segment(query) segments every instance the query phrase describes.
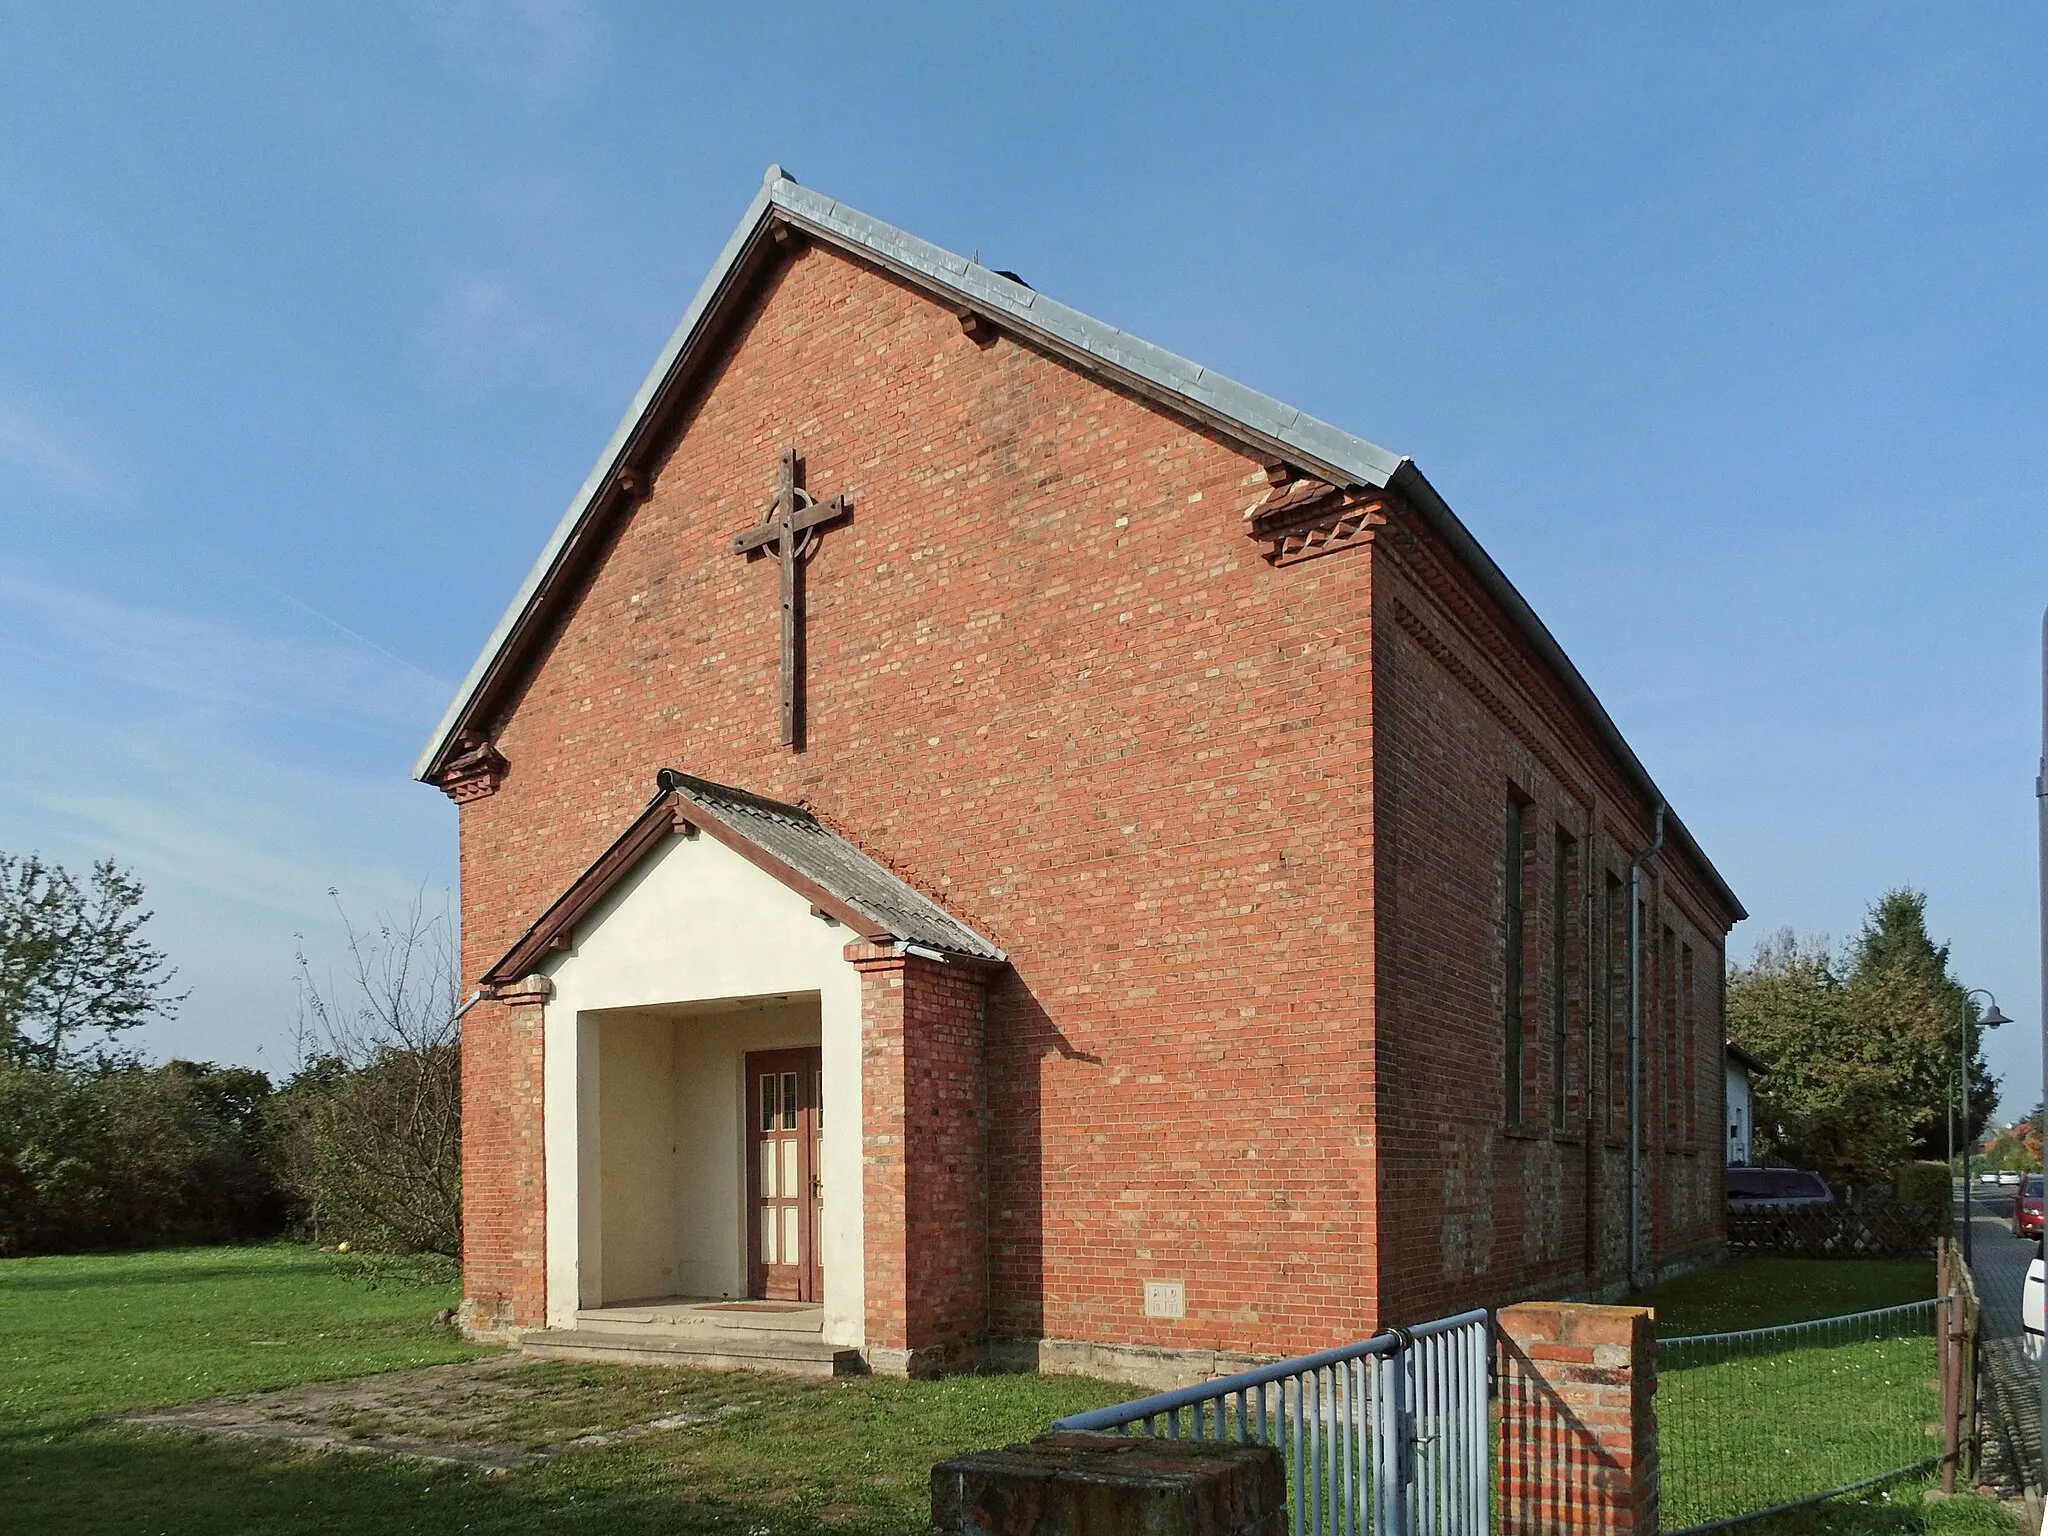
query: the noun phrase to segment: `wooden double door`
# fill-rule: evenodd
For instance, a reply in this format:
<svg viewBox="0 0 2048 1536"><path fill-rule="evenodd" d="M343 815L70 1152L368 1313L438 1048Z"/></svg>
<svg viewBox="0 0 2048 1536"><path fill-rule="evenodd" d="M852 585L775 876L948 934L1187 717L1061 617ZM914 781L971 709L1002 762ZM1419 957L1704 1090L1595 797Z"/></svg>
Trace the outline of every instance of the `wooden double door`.
<svg viewBox="0 0 2048 1536"><path fill-rule="evenodd" d="M746 1060L749 1135L748 1180L750 1294L756 1298L812 1302L823 1300L823 1274L818 1242L822 1196L822 1055L820 1047L747 1053Z"/></svg>

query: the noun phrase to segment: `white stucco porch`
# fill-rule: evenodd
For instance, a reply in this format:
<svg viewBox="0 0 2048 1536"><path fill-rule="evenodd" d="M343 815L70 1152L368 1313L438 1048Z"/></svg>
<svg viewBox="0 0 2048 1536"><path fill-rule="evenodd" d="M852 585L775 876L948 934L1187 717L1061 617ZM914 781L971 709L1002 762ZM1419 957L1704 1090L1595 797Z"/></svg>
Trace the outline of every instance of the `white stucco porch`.
<svg viewBox="0 0 2048 1536"><path fill-rule="evenodd" d="M814 914L809 900L714 838L674 836L657 843L575 927L572 943L539 968L554 984L544 1022L547 1326L574 1329L581 1311L668 1298L737 1299L749 1295L745 1057L751 1051L807 1046L821 1048L824 1105L818 1245L823 1274L820 1322L824 1344L859 1349L864 1341L860 976L845 958L848 929Z"/></svg>

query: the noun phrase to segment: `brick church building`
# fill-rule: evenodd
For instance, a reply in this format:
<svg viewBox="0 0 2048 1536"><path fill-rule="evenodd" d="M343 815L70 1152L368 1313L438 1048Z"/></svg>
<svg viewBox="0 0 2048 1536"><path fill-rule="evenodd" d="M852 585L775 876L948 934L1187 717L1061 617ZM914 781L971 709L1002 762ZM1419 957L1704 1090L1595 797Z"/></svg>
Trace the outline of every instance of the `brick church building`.
<svg viewBox="0 0 2048 1536"><path fill-rule="evenodd" d="M1163 1380L1326 1346L1482 1302L1606 1291L1713 1250L1721 1235L1723 944L1741 909L1555 640L1414 464L834 201L773 169L476 663L415 771L460 805L464 1018L465 1323L549 1350L921 1372L983 1359Z"/></svg>

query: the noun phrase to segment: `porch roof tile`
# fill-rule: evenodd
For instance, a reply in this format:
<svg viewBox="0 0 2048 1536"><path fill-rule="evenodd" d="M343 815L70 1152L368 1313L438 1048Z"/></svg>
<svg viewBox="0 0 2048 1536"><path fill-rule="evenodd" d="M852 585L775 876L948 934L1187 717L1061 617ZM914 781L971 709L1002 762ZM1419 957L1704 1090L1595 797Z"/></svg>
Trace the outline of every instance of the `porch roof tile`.
<svg viewBox="0 0 2048 1536"><path fill-rule="evenodd" d="M1008 958L1002 950L843 837L825 827L808 810L666 768L657 776L658 792L638 818L572 883L480 979L487 988L515 983L552 952L572 943L575 929L613 887L670 834L692 830L706 832L812 902L814 910L843 924L865 940L900 944L939 955L999 964Z"/></svg>

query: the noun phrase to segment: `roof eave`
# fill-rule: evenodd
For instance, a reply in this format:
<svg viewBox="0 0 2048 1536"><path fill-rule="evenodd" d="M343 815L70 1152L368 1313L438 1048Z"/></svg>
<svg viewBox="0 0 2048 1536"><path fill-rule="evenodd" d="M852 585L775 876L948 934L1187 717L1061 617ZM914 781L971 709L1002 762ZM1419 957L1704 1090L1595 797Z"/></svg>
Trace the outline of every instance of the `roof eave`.
<svg viewBox="0 0 2048 1536"><path fill-rule="evenodd" d="M889 921L831 890L760 845L742 828L676 789L661 789L608 847L587 866L479 979L486 988L515 984L553 953L572 942L575 931L619 884L668 837L689 831L709 836L811 903L814 912L838 922L860 940L967 965L997 967L1007 963L1006 953L963 924L961 928L990 949L989 955L957 950L898 932Z"/></svg>
<svg viewBox="0 0 2048 1536"><path fill-rule="evenodd" d="M459 732L470 723L471 713L506 666L518 659L529 620L538 614L546 590L588 526L659 402L688 371L700 332L744 270L767 225L780 168L773 167L634 396L600 455L480 652L413 769L414 779L429 783L443 766Z"/></svg>
<svg viewBox="0 0 2048 1536"><path fill-rule="evenodd" d="M1652 806L1666 806L1666 834L1695 862L1732 916L1731 925L1748 917L1748 912L1675 812L1578 669L1530 605L1412 461L1404 457L1386 487L1416 509L1498 605L1560 682L1601 740Z"/></svg>

